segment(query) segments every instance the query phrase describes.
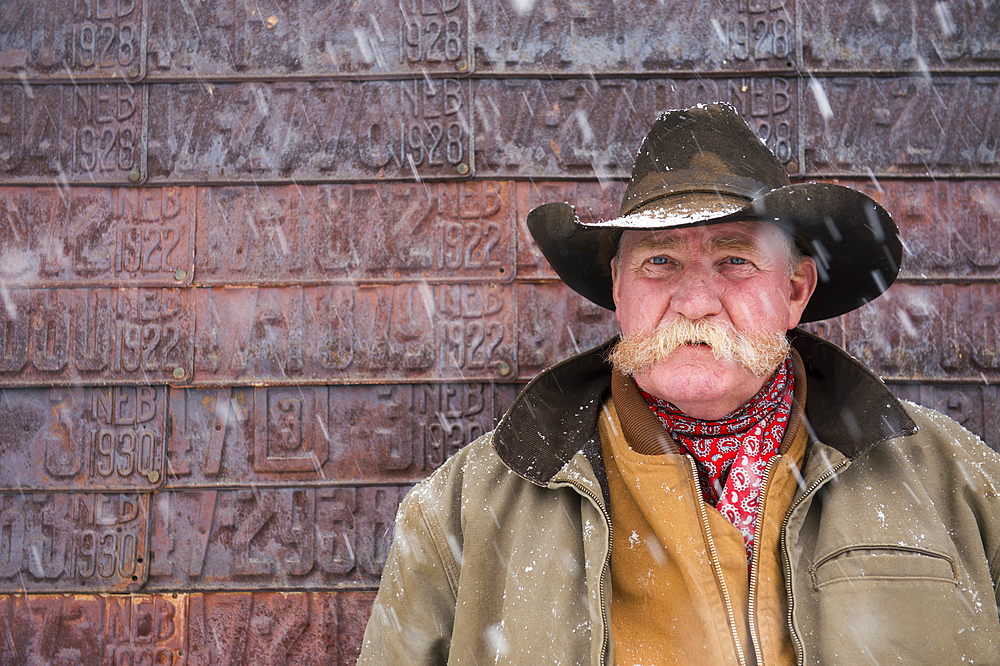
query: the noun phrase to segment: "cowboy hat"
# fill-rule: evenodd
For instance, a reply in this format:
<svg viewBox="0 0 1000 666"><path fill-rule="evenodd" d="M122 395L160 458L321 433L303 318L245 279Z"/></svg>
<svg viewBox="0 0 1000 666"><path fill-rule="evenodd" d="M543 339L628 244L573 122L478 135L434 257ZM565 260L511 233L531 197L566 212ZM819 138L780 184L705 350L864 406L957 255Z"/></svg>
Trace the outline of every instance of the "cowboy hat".
<svg viewBox="0 0 1000 666"><path fill-rule="evenodd" d="M614 311L610 263L625 229L661 229L742 221L772 221L792 237L801 251L816 261L819 281L800 321L807 322L831 318L860 307L888 289L898 273L902 251L898 230L890 215L874 200L853 188L821 183L790 183L784 168L730 104L718 103L665 112L658 118L640 147L617 218L598 223L582 224L569 203L546 203L528 212L527 225L536 243L561 279L571 288L598 305Z"/></svg>

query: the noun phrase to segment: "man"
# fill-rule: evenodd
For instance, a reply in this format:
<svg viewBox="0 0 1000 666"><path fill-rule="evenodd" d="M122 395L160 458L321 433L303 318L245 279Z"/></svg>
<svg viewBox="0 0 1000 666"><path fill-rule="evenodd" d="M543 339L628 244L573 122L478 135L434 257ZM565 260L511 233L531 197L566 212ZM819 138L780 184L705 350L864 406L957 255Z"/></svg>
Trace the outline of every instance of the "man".
<svg viewBox="0 0 1000 666"><path fill-rule="evenodd" d="M896 276L902 251L896 227L886 211L857 190L822 184L790 184L780 164L730 106L714 104L666 113L657 120L640 149L618 218L601 224L581 225L569 204L545 204L528 214L530 232L562 279L585 297L616 312L622 338L551 367L529 383L493 432L470 444L409 495L398 513L395 542L385 569L359 664L915 664L1000 663L1000 634L995 581L1000 570L1000 460L975 437L940 414L896 399L878 378L839 348L795 328L800 322L831 318L861 306L886 290Z"/></svg>

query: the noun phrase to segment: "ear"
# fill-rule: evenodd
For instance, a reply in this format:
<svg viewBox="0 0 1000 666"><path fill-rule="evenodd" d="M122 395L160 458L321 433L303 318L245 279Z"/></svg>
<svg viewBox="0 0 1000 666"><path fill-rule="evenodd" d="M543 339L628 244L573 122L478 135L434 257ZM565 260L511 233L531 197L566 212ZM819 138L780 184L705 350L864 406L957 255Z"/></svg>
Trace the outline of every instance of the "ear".
<svg viewBox="0 0 1000 666"><path fill-rule="evenodd" d="M804 311L816 287L818 280L818 276L815 262L812 257L804 256L799 262L790 278L790 305L788 326L789 330L797 326Z"/></svg>
<svg viewBox="0 0 1000 666"><path fill-rule="evenodd" d="M617 258L613 256L610 262L611 274L612 278L613 298L616 308L616 313L619 303L619 283L617 275Z"/></svg>

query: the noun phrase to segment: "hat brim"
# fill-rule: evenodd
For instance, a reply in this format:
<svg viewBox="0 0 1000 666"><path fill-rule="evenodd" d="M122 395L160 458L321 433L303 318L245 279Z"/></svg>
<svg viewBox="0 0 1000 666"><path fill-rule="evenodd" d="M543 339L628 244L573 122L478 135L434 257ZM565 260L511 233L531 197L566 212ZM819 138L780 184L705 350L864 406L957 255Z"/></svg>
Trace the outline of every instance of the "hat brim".
<svg viewBox="0 0 1000 666"><path fill-rule="evenodd" d="M815 260L819 278L816 289L801 318L802 322L818 321L838 316L862 306L886 291L898 274L902 253L902 246L897 227L888 212L867 195L847 187L821 183L798 183L771 190L736 210L719 215L710 211L705 219L685 215L656 217L631 215L595 224L584 224L579 221L572 206L567 203L548 203L533 209L526 218L529 230L550 265L567 285L597 305L614 311L611 265L621 234L627 229L667 229L742 221L763 221L775 223L793 237L801 250Z"/></svg>

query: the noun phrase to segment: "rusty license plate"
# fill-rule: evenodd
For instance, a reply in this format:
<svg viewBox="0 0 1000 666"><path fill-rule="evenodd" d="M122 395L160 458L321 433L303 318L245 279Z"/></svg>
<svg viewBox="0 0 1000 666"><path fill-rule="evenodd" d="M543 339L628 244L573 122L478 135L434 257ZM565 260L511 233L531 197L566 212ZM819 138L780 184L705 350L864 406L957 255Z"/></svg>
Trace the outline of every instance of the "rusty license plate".
<svg viewBox="0 0 1000 666"><path fill-rule="evenodd" d="M150 6L149 53L149 80L191 81L221 79L379 77L455 76L472 71L469 23L470 0L446 0L434 3L428 0L360 0L350 3L328 2L324 0L293 0L265 3L232 3L215 0L194 3L158 2Z"/></svg>
<svg viewBox="0 0 1000 666"><path fill-rule="evenodd" d="M888 384L893 392L899 397L930 408L948 416L979 437L989 446L995 450L1000 450L1000 393L996 385L972 384L897 384Z"/></svg>
<svg viewBox="0 0 1000 666"><path fill-rule="evenodd" d="M794 70L796 59L796 3L792 0L742 0L730 3L698 1L665 5L654 3L536 2L515 9L505 0L487 0L476 3L474 34L477 48L484 53L477 63L479 72L544 76L554 73L584 75L590 72L630 74L769 71L777 72Z"/></svg>
<svg viewBox="0 0 1000 666"><path fill-rule="evenodd" d="M513 381L516 377L516 306L513 285L479 284L405 284L395 285L222 289L218 288L197 288L197 320L195 385L206 386L240 383L307 384L445 380L466 381Z"/></svg>
<svg viewBox="0 0 1000 666"><path fill-rule="evenodd" d="M794 77L735 77L731 78L653 79L543 79L477 80L475 89L476 155L477 175L488 178L568 178L627 179L632 169L635 153L653 121L666 109L683 108L709 99L731 102L750 123L791 174L799 173L798 118L798 83Z"/></svg>
<svg viewBox="0 0 1000 666"><path fill-rule="evenodd" d="M252 488L171 490L154 495L150 574L146 588L152 590L208 590L334 588L375 589L391 544L396 509L409 487L382 485L309 488L283 488L256 486Z"/></svg>
<svg viewBox="0 0 1000 666"><path fill-rule="evenodd" d="M802 93L802 133L807 175L872 174L882 176L956 176L975 177L996 174L1000 163L1000 123L997 118L1000 95L1000 76L939 76L856 77L813 78Z"/></svg>
<svg viewBox="0 0 1000 666"><path fill-rule="evenodd" d="M173 389L170 394L171 434L169 442L169 485L173 488L221 486L244 484L293 485L326 484L414 483L422 479L465 444L492 429L507 402L502 405L494 383L435 383L425 384L271 387L267 388Z"/></svg>
<svg viewBox="0 0 1000 666"><path fill-rule="evenodd" d="M146 0L86 0L70 3L60 0L9 0L0 10L0 30L3 46L0 50L0 80L20 82L63 82L84 83L113 80L136 81L144 77L146 66Z"/></svg>
<svg viewBox="0 0 1000 666"><path fill-rule="evenodd" d="M888 382L954 383L1000 382L1000 338L996 325L1000 295L996 283L934 284L898 283L875 301L840 318L811 324L804 327L842 347Z"/></svg>
<svg viewBox="0 0 1000 666"><path fill-rule="evenodd" d="M340 180L344 181L454 179L473 175L472 89L470 80L422 78L396 81L355 81L150 84L151 119L149 141L150 181L157 183L295 183Z"/></svg>
<svg viewBox="0 0 1000 666"><path fill-rule="evenodd" d="M153 386L110 386L102 387L0 389L0 420L5 426L0 433L0 448L5 451L4 464L0 469L0 491L85 490L108 492L125 492L156 489L165 481L165 458L166 388Z"/></svg>
<svg viewBox="0 0 1000 666"><path fill-rule="evenodd" d="M475 181L440 183L395 183L207 188L198 189L197 285L334 284L424 282L512 281L515 274L515 234L517 214L514 182Z"/></svg>
<svg viewBox="0 0 1000 666"><path fill-rule="evenodd" d="M5 184L62 186L70 184L93 185L134 184L142 181L145 176L146 153L147 87L122 83L90 83L92 84L23 86L19 84L0 84L0 140L4 146L0 153L0 176Z"/></svg>
<svg viewBox="0 0 1000 666"><path fill-rule="evenodd" d="M15 492L0 494L0 592L123 592L136 590L145 583L149 563L147 555L150 495L143 493L105 493L101 492L57 493L33 493Z"/></svg>
<svg viewBox="0 0 1000 666"><path fill-rule="evenodd" d="M71 289L53 288L4 292L3 306L0 310L0 380L9 386L40 385L79 385L176 383L190 378L192 365L193 295L189 289L103 289L89 288Z"/></svg>
<svg viewBox="0 0 1000 666"><path fill-rule="evenodd" d="M188 626L186 596L162 594L108 595L83 594L67 595L36 594L0 595L0 632L7 637L4 648L7 663L95 666L108 666L148 664L159 666L179 666L184 663Z"/></svg>
<svg viewBox="0 0 1000 666"><path fill-rule="evenodd" d="M934 71L996 71L1000 60L1000 12L995 6L946 2L932 4L893 1L872 3L852 0L845 2L799 3L803 68L812 71L836 70L866 74L874 72L902 72L920 69Z"/></svg>
<svg viewBox="0 0 1000 666"><path fill-rule="evenodd" d="M167 286L189 284L193 273L195 217L193 188L34 188L0 187L0 278L9 287L63 286Z"/></svg>
<svg viewBox="0 0 1000 666"><path fill-rule="evenodd" d="M517 284L518 310L518 340L519 372L528 376L533 375L562 360L608 340L620 332L614 313L592 303L561 283L519 283Z"/></svg>

